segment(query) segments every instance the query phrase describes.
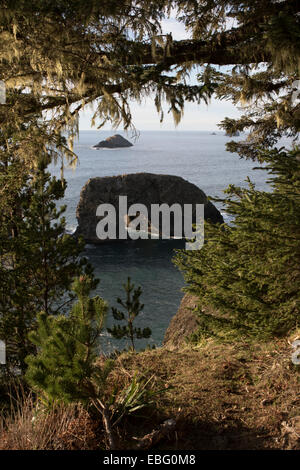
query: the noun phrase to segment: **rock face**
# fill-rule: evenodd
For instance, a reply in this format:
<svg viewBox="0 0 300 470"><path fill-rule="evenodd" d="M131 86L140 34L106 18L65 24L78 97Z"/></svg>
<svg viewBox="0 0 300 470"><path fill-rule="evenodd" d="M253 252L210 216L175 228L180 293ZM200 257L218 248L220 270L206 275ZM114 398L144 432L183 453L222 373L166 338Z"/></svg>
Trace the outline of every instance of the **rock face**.
<svg viewBox="0 0 300 470"><path fill-rule="evenodd" d="M116 135L111 136L95 145L94 148L119 148L130 147L134 145L131 143L126 139L117 133Z"/></svg>
<svg viewBox="0 0 300 470"><path fill-rule="evenodd" d="M166 331L164 338L163 343L168 349L175 349L181 346L185 343L185 338L190 336L194 332L197 330L197 318L193 311L197 305L200 300L190 294L185 294L182 300L179 308L176 314L171 320L170 324Z"/></svg>
<svg viewBox="0 0 300 470"><path fill-rule="evenodd" d="M99 205L107 203L113 205L116 210L116 233L119 234L119 196L127 196L127 202L128 208L132 205L138 203L143 204L147 209L149 214L151 214L151 205L167 203L170 206L178 202L183 208L183 204L193 204L193 222L195 222L194 218L196 209L195 204L204 204L204 215L206 220L210 220L214 223L222 223L223 219L220 213L217 209L207 198L204 192L194 185L180 177L176 176L145 173L138 173L109 177L98 177L89 179L81 191L80 199L76 213L78 224L76 235L82 235L85 240L90 243L104 243L97 237L96 228L102 217L96 216L96 210ZM126 224L126 220L124 220L124 227Z"/></svg>

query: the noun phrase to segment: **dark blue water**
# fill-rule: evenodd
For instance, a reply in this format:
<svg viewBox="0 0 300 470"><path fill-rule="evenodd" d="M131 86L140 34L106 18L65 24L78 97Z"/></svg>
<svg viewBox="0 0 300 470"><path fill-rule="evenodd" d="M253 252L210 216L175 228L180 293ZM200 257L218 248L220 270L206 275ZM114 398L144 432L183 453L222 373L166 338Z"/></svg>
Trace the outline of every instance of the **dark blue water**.
<svg viewBox="0 0 300 470"><path fill-rule="evenodd" d="M102 297L109 301L110 305L115 305L118 297L124 298L124 292L122 286L127 280L128 275L136 285L141 285L143 292L141 299L145 306L143 311L136 320L136 326L143 328L150 327L152 331L151 339L144 340L137 340L136 344L143 348L147 345L160 344L171 317L175 314L183 294L181 290L183 283L182 275L171 262L175 248L184 248L184 243L179 240L170 241L164 240L140 240L135 242L130 241L110 244L103 246L87 246L85 254L94 266L96 276L101 280L97 290ZM115 321L110 313L107 319L107 326L111 326ZM106 348L108 342L111 348L114 342L107 335L105 339ZM120 349L126 346L124 342L117 341Z"/></svg>
<svg viewBox="0 0 300 470"><path fill-rule="evenodd" d="M114 133L103 131L82 131L73 151L78 155L78 164L75 170L66 168L64 173L68 186L63 203L67 204L66 218L69 231L76 229L76 209L81 189L89 178L99 176L106 176L142 172L177 175L197 185L209 196L222 197L222 191L230 184L244 186L247 175L256 183L257 189L266 189L265 172L252 170L253 163L241 159L225 151L225 143L230 139L221 133L214 136L207 132L146 131L142 132L138 140L134 142L128 135L121 133L128 139L133 141L134 146L129 148L109 150L105 149L99 150L92 149L93 145ZM112 305L116 305L116 297L122 297L122 284L126 282L128 275L138 285L142 286L143 291L142 300L145 305L144 311L137 320L137 326L143 327L148 326L153 330L150 340L137 342L143 348L147 343L160 345L171 318L176 312L182 297L183 278L171 261L174 248L184 247L182 241L153 241L123 242L98 246L87 245L85 253L95 268L95 274L102 280L96 291ZM60 168L52 168L53 174L60 175ZM114 322L110 314L107 320L108 326ZM104 340L110 344L111 340L106 334ZM222 208L219 207L225 219L228 219Z"/></svg>

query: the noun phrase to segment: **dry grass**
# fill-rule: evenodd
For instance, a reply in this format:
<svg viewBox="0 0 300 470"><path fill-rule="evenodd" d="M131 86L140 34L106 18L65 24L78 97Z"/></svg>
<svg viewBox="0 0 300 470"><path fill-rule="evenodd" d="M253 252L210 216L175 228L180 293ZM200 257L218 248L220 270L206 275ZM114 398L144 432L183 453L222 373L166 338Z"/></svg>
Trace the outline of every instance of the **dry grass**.
<svg viewBox="0 0 300 470"><path fill-rule="evenodd" d="M13 410L11 415L5 418L0 419L0 450L74 450L79 449L86 450L98 448L98 444L96 430L97 426L91 419L86 410L79 406L65 405L59 405L48 411L38 410L31 395L18 400L18 406Z"/></svg>
<svg viewBox="0 0 300 470"><path fill-rule="evenodd" d="M262 344L244 343L220 345L210 340L197 349L188 348L170 351L166 347L140 353L124 353L119 356L110 377L106 399L114 388L121 389L130 383L135 373L151 378L150 389L163 392L156 396L155 405L150 408L142 409L139 416L131 416L123 419L115 429L120 449L136 448L136 438L141 438L167 419L173 418L177 421L176 431L171 433L157 445L157 449L179 450L213 449L300 449L300 370L291 361L291 341L281 340ZM106 449L107 443L102 424L93 420L86 410L78 406L60 406L46 413L37 413L31 397L27 397L11 417L0 421L0 449Z"/></svg>
<svg viewBox="0 0 300 470"><path fill-rule="evenodd" d="M129 436L140 435L166 418L175 418L177 422L177 431L164 445L169 449L241 449L300 448L300 431L298 427L300 422L300 378L299 369L291 363L292 347L286 339L265 344L247 344L223 345L208 342L197 350L187 348L183 350L171 351L163 348L138 354L121 355L114 373L114 382L126 382L135 370L153 375L153 387L164 388L165 392L159 396L156 409L149 412L141 429L141 422L127 423L122 432L125 437L124 447L134 445ZM289 436L285 429L291 429Z"/></svg>

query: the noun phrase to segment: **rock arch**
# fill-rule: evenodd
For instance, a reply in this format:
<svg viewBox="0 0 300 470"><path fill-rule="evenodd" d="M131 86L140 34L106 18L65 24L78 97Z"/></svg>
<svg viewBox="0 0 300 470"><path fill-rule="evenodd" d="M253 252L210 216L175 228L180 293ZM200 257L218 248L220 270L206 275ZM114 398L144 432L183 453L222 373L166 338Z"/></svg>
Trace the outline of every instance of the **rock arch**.
<svg viewBox="0 0 300 470"><path fill-rule="evenodd" d="M131 174L107 177L97 177L89 179L82 189L76 214L78 222L78 226L76 231L76 235L82 235L87 242L92 243L101 243L96 234L96 226L100 219L96 215L97 207L101 204L112 204L116 210L118 219L119 196L127 196L128 207L134 204L140 203L145 205L151 214L151 204L167 204L171 206L176 203L181 205L182 209L184 204L193 204L193 223L195 223L194 217L196 204L204 204L204 216L206 220L210 220L214 223L222 223L223 219L219 211L207 198L204 192L195 185L178 176L146 173L137 173ZM150 227L151 221L148 222Z"/></svg>

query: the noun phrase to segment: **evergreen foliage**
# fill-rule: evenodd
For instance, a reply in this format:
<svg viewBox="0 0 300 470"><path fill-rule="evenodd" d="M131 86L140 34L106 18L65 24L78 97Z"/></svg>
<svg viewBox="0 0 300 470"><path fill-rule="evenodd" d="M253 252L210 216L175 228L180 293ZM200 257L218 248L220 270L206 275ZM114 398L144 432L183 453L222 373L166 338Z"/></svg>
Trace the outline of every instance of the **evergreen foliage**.
<svg viewBox="0 0 300 470"><path fill-rule="evenodd" d="M300 317L300 153L297 147L293 152L282 149L262 152L261 158L268 163L261 171L268 171L270 176L269 183L274 191L270 192L257 191L249 179L249 188L242 188L231 185L225 192L229 195L222 201L228 214L234 218L231 224L214 225L206 223L205 228L206 242L201 251L179 251L174 262L183 272L188 285L186 290L196 295L199 299L199 306L197 312L199 319L199 336L225 335L231 332L261 338L284 335L300 324ZM209 306L215 309L213 316L204 308Z"/></svg>
<svg viewBox="0 0 300 470"><path fill-rule="evenodd" d="M86 404L92 399L100 398L105 386L106 379L111 370L114 361L107 360L103 366L97 365L96 361L98 354L99 338L102 331L107 311L107 303L98 296L90 298L90 292L94 285L94 280L84 275L74 280L73 288L78 300L73 306L68 316L61 315L55 316L42 312L38 315L36 331L32 331L29 337L38 350L37 355L29 355L26 360L28 367L26 374L26 378L29 384L36 390L50 403L54 401L79 402Z"/></svg>
<svg viewBox="0 0 300 470"><path fill-rule="evenodd" d="M242 120L225 121L222 125L228 131L236 126L251 131L251 139L239 149L241 153L250 155L249 145L269 141L268 134L275 140L283 133L287 133L286 120L295 119L299 122L299 106L293 105L290 111L286 108L293 92L293 83L299 76L299 2L294 0L226 0L212 1L174 0L128 1L122 2L89 0L84 2L54 1L50 2L17 0L13 2L4 1L0 14L1 41L0 78L5 82L9 99L0 108L0 120L10 125L18 120L25 123L42 110L55 110L51 123L52 135L58 138L64 125L69 128L71 141L77 131L78 112L93 101L95 105L94 121L99 118L100 125L109 120L115 127L122 122L127 129L132 123L129 101L133 99L140 100L151 94L162 119L164 100L176 123L181 119L185 101L207 102L215 91L219 99L231 99L245 105L251 99L256 110L249 108ZM178 19L186 28L188 38L176 42L171 34L162 34L160 22L175 11ZM191 85L187 82L191 69L201 66L200 83ZM217 77L219 65L229 66L228 72ZM268 119L260 119L264 111ZM265 137L259 140L259 134Z"/></svg>
<svg viewBox="0 0 300 470"><path fill-rule="evenodd" d="M142 293L141 287L135 288L134 284L131 281L130 277L128 277L127 283L123 285L126 295L126 301L119 298L116 301L124 308L126 313L112 306L112 311L114 319L121 321L126 320L128 324L122 326L118 325L114 325L113 328L107 328L108 332L116 339L128 338L130 341L132 350L135 350L134 339L150 338L152 331L147 327L143 329L134 327L133 323L135 319L143 309L144 305L140 301L140 297Z"/></svg>
<svg viewBox="0 0 300 470"><path fill-rule="evenodd" d="M6 342L7 348L7 366L17 366L24 370L26 366L24 360L27 355L34 350L28 339L28 333L36 324L36 312L43 310L46 315L55 314L63 310L74 297L70 290L74 277L84 272L92 275L92 268L87 264L86 259L80 257L84 244L83 240L78 240L66 233L66 224L63 215L66 207L56 208L56 202L64 196L66 184L64 180L57 180L51 177L46 171L45 164L41 162L31 176L22 175L20 189L14 193L11 201L6 201L1 218L5 223L1 226L0 249L1 256L0 273L0 338ZM20 173L19 164L15 162L8 167L7 173L11 178Z"/></svg>
<svg viewBox="0 0 300 470"><path fill-rule="evenodd" d="M182 116L185 102L207 103L212 96L243 106L243 115L237 119L226 118L220 125L229 136L238 131L247 131L245 140L229 142L227 148L243 157L270 163L270 158L277 162L276 154L267 153L282 136L297 137L299 132L299 53L300 10L298 0L226 0L212 1L176 0L124 1L44 1L4 0L0 12L0 78L6 85L6 101L0 103L0 203L2 211L0 218L1 280L5 289L0 294L1 318L13 319L5 334L13 337L18 349L17 358L22 368L28 348L27 333L35 321L35 312L46 305L52 314L44 285L39 291L32 285L36 268L44 281L49 278L45 270L43 276L37 262L43 261L41 253L50 249L45 237L43 246L32 243L32 254L24 246L37 239L28 226L21 237L21 213L26 211L26 198L35 179L33 175L41 159L73 163L77 160L72 150L72 142L78 131L78 117L81 110L94 102L96 109L91 123L99 122L100 126L109 120L115 127L122 123L127 130L132 124L130 101L152 96L161 120L164 115L164 102L177 125ZM248 258L231 256L228 260L234 265L220 268L220 258L215 260L221 273L218 282L205 295L213 297L212 292L220 292L220 304L226 303L222 296L223 289L231 291L222 275L240 272L248 287L232 278L236 292L232 306L240 324L253 288L253 302L258 291L258 305L267 326L273 294L275 305L286 305L287 299L276 294L272 276L264 288L261 280L276 264L280 280L284 274L288 277L289 263L279 268L279 262L287 262L280 249L275 254L275 247L272 255L263 257L266 271L254 268L246 274ZM269 227L259 227L275 241L275 232L282 230L289 240L296 235L284 231L279 220L271 216L273 202L277 208L278 189L271 197L250 186L248 194L232 186L231 193L254 218L240 219L244 212L235 215L234 202L228 204L239 225L220 229L208 227L206 233L213 237L201 252L183 255L182 262L204 256L213 241L223 254L222 243L240 247L234 235L246 240L249 236L249 228L264 223L257 210L267 211ZM169 34L162 34L160 21L176 10L178 20L186 27L188 39L177 41ZM203 275L206 264L213 271L214 251L211 247L212 259L204 260L189 280L197 286L209 284ZM290 313L286 313L289 321L269 327L270 334L282 332L291 322ZM198 84L188 84L189 74L199 67ZM49 288L53 301L58 293L52 277ZM64 252L74 253L71 240L67 240ZM283 209L289 204L288 194L282 193ZM258 253L249 237L248 250L253 249L254 260ZM36 201L31 208L38 217L40 202ZM248 198L258 208L254 211L245 204ZM253 320L251 316L245 322L254 332ZM260 277L256 285L250 273L257 273ZM295 244L289 248L296 258L298 253ZM280 151L280 155L292 160L288 151ZM53 188L58 198L61 191L58 184ZM6 268L11 259L16 264L13 269ZM57 269L64 259L56 256ZM198 295L204 296L203 288L197 287ZM119 327L114 330L120 335L126 332ZM228 66L227 71L219 71L219 66ZM241 307L237 304L238 294L242 300ZM61 250L64 236L59 236ZM31 220L36 231L38 223ZM67 130L68 140L62 134ZM271 296L271 283L275 290ZM65 281L70 282L68 272ZM295 295L288 290L291 299ZM58 276L57 283L64 281ZM291 222L288 229L294 230ZM283 184L282 191L288 187Z"/></svg>

